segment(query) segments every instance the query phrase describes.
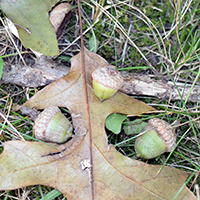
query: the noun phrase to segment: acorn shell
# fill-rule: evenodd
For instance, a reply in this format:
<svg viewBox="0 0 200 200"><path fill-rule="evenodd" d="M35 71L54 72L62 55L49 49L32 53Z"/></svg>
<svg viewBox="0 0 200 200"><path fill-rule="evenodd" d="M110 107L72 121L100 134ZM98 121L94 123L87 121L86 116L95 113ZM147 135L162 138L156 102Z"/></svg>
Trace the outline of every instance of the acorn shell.
<svg viewBox="0 0 200 200"><path fill-rule="evenodd" d="M107 99L111 97L123 86L124 82L123 78L120 73L116 70L115 66L110 65L102 68L97 68L97 69L93 71L92 75L93 81L93 86L95 94L101 101L105 99Z"/></svg>
<svg viewBox="0 0 200 200"><path fill-rule="evenodd" d="M148 121L148 125L145 126L141 132L145 132L135 140L135 150L137 154L137 156L146 159L150 159L158 156L166 152L171 152L174 148L176 144L176 138L175 133L172 129L170 125L166 122L165 121L158 118L153 118Z"/></svg>
<svg viewBox="0 0 200 200"><path fill-rule="evenodd" d="M119 72L117 71L115 66L110 65L102 68L98 68L92 72L92 77L96 82L100 83L104 86L109 88L117 90L123 86L124 82L123 78Z"/></svg>
<svg viewBox="0 0 200 200"><path fill-rule="evenodd" d="M72 132L72 125L69 121L61 112L59 108L55 106L53 106L46 108L44 111L39 114L35 120L35 122L33 128L33 132L35 136L35 138L40 140L48 142L63 143L67 141L70 136L71 138Z"/></svg>
<svg viewBox="0 0 200 200"><path fill-rule="evenodd" d="M170 125L170 124L165 121L158 118L153 118L148 121L148 122L157 132L159 136L160 137L164 140L167 146L166 152L171 152L174 148L176 145L176 137L175 133Z"/></svg>

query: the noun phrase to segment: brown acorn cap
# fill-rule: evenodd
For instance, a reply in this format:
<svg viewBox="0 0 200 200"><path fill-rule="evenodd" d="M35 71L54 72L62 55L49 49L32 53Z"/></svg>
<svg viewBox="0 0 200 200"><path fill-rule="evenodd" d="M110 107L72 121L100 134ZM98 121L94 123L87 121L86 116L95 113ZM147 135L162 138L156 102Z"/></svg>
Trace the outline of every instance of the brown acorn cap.
<svg viewBox="0 0 200 200"><path fill-rule="evenodd" d="M60 112L60 109L58 107L54 106L49 106L51 107L46 108L44 111L39 114L35 120L34 124L33 129L34 134L37 139L41 139L45 138L45 132L48 125L50 121L56 114Z"/></svg>
<svg viewBox="0 0 200 200"><path fill-rule="evenodd" d="M175 133L170 125L170 124L165 121L158 118L153 118L149 120L148 123L149 124L155 129L158 134L165 142L167 147L166 151L169 152L171 152L175 146L176 144L176 137Z"/></svg>
<svg viewBox="0 0 200 200"><path fill-rule="evenodd" d="M92 72L92 77L96 82L100 83L104 86L113 89L119 89L123 86L124 82L123 78L119 72L117 71L115 66L110 65L102 68L98 68Z"/></svg>

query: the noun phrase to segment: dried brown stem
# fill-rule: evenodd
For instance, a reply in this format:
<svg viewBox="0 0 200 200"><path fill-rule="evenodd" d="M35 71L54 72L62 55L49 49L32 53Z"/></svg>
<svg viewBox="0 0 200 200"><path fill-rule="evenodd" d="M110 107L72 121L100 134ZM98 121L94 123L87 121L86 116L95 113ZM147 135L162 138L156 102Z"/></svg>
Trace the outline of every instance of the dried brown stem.
<svg viewBox="0 0 200 200"><path fill-rule="evenodd" d="M26 87L34 87L43 86L49 84L54 81L55 81L65 75L70 71L70 68L65 66L54 63L52 60L48 60L44 61L40 61L32 67L17 65L9 65L5 63L3 76L0 83L8 83L20 85ZM169 100L171 95L171 101L181 100L180 96L172 81L168 81L164 82L161 80L159 81L152 79L147 75L130 73L123 72L121 73L124 78L125 83L121 91L128 94L133 95L141 95L148 96L157 97L164 100ZM175 82L181 94L184 92L182 98L184 101L187 97L191 88L192 84L188 83L186 84L183 82ZM192 91L188 100L189 101L194 103L200 100L200 85L195 85Z"/></svg>

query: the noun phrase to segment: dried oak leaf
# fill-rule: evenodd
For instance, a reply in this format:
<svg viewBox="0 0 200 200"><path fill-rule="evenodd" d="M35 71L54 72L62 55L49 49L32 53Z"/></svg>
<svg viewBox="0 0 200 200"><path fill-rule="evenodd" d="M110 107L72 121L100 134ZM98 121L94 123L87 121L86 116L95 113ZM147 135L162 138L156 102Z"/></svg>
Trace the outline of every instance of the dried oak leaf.
<svg viewBox="0 0 200 200"><path fill-rule="evenodd" d="M146 104L124 94L119 92L113 97L101 103L95 95L91 86L91 72L97 67L102 67L109 64L103 58L85 49L85 60L89 105L91 133L91 139L88 130L83 81L81 69L81 53L72 58L72 62L71 71L64 77L46 87L25 103L25 106L43 109L51 105L66 107L70 110L71 115L75 132L75 137L67 143L59 146L53 147L43 143L37 142L14 141L4 142L4 150L0 157L0 189L3 190L17 188L35 184L40 184L54 187L64 194L68 200L86 200L93 199L97 200L108 199L119 199L123 200L138 199L146 199L150 200L163 199L167 199L171 200L185 182L187 174L180 170L168 167L164 167L158 175L157 173L160 167L147 164L124 156L117 151L113 145L108 145L107 136L105 132L105 121L107 116L112 113L117 112L134 116L155 110ZM191 199L195 199L193 193L185 186L176 199L182 200Z"/></svg>

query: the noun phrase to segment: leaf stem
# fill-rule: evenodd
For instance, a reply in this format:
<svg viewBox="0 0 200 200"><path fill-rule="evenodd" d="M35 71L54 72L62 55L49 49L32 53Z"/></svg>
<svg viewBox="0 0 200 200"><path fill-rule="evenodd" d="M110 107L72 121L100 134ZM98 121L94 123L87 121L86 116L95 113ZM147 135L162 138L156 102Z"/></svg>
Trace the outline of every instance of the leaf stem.
<svg viewBox="0 0 200 200"><path fill-rule="evenodd" d="M85 102L86 107L87 121L88 130L89 138L90 162L90 167L91 165L90 172L90 179L91 195L91 199L94 200L93 180L93 165L92 160L93 162L92 153L92 137L91 133L90 116L89 109L87 87L86 79L85 66L84 46L83 40L82 25L81 11L80 4L80 0L78 0L78 4L79 20L80 33L81 41L81 62L82 68L83 84L84 88Z"/></svg>

